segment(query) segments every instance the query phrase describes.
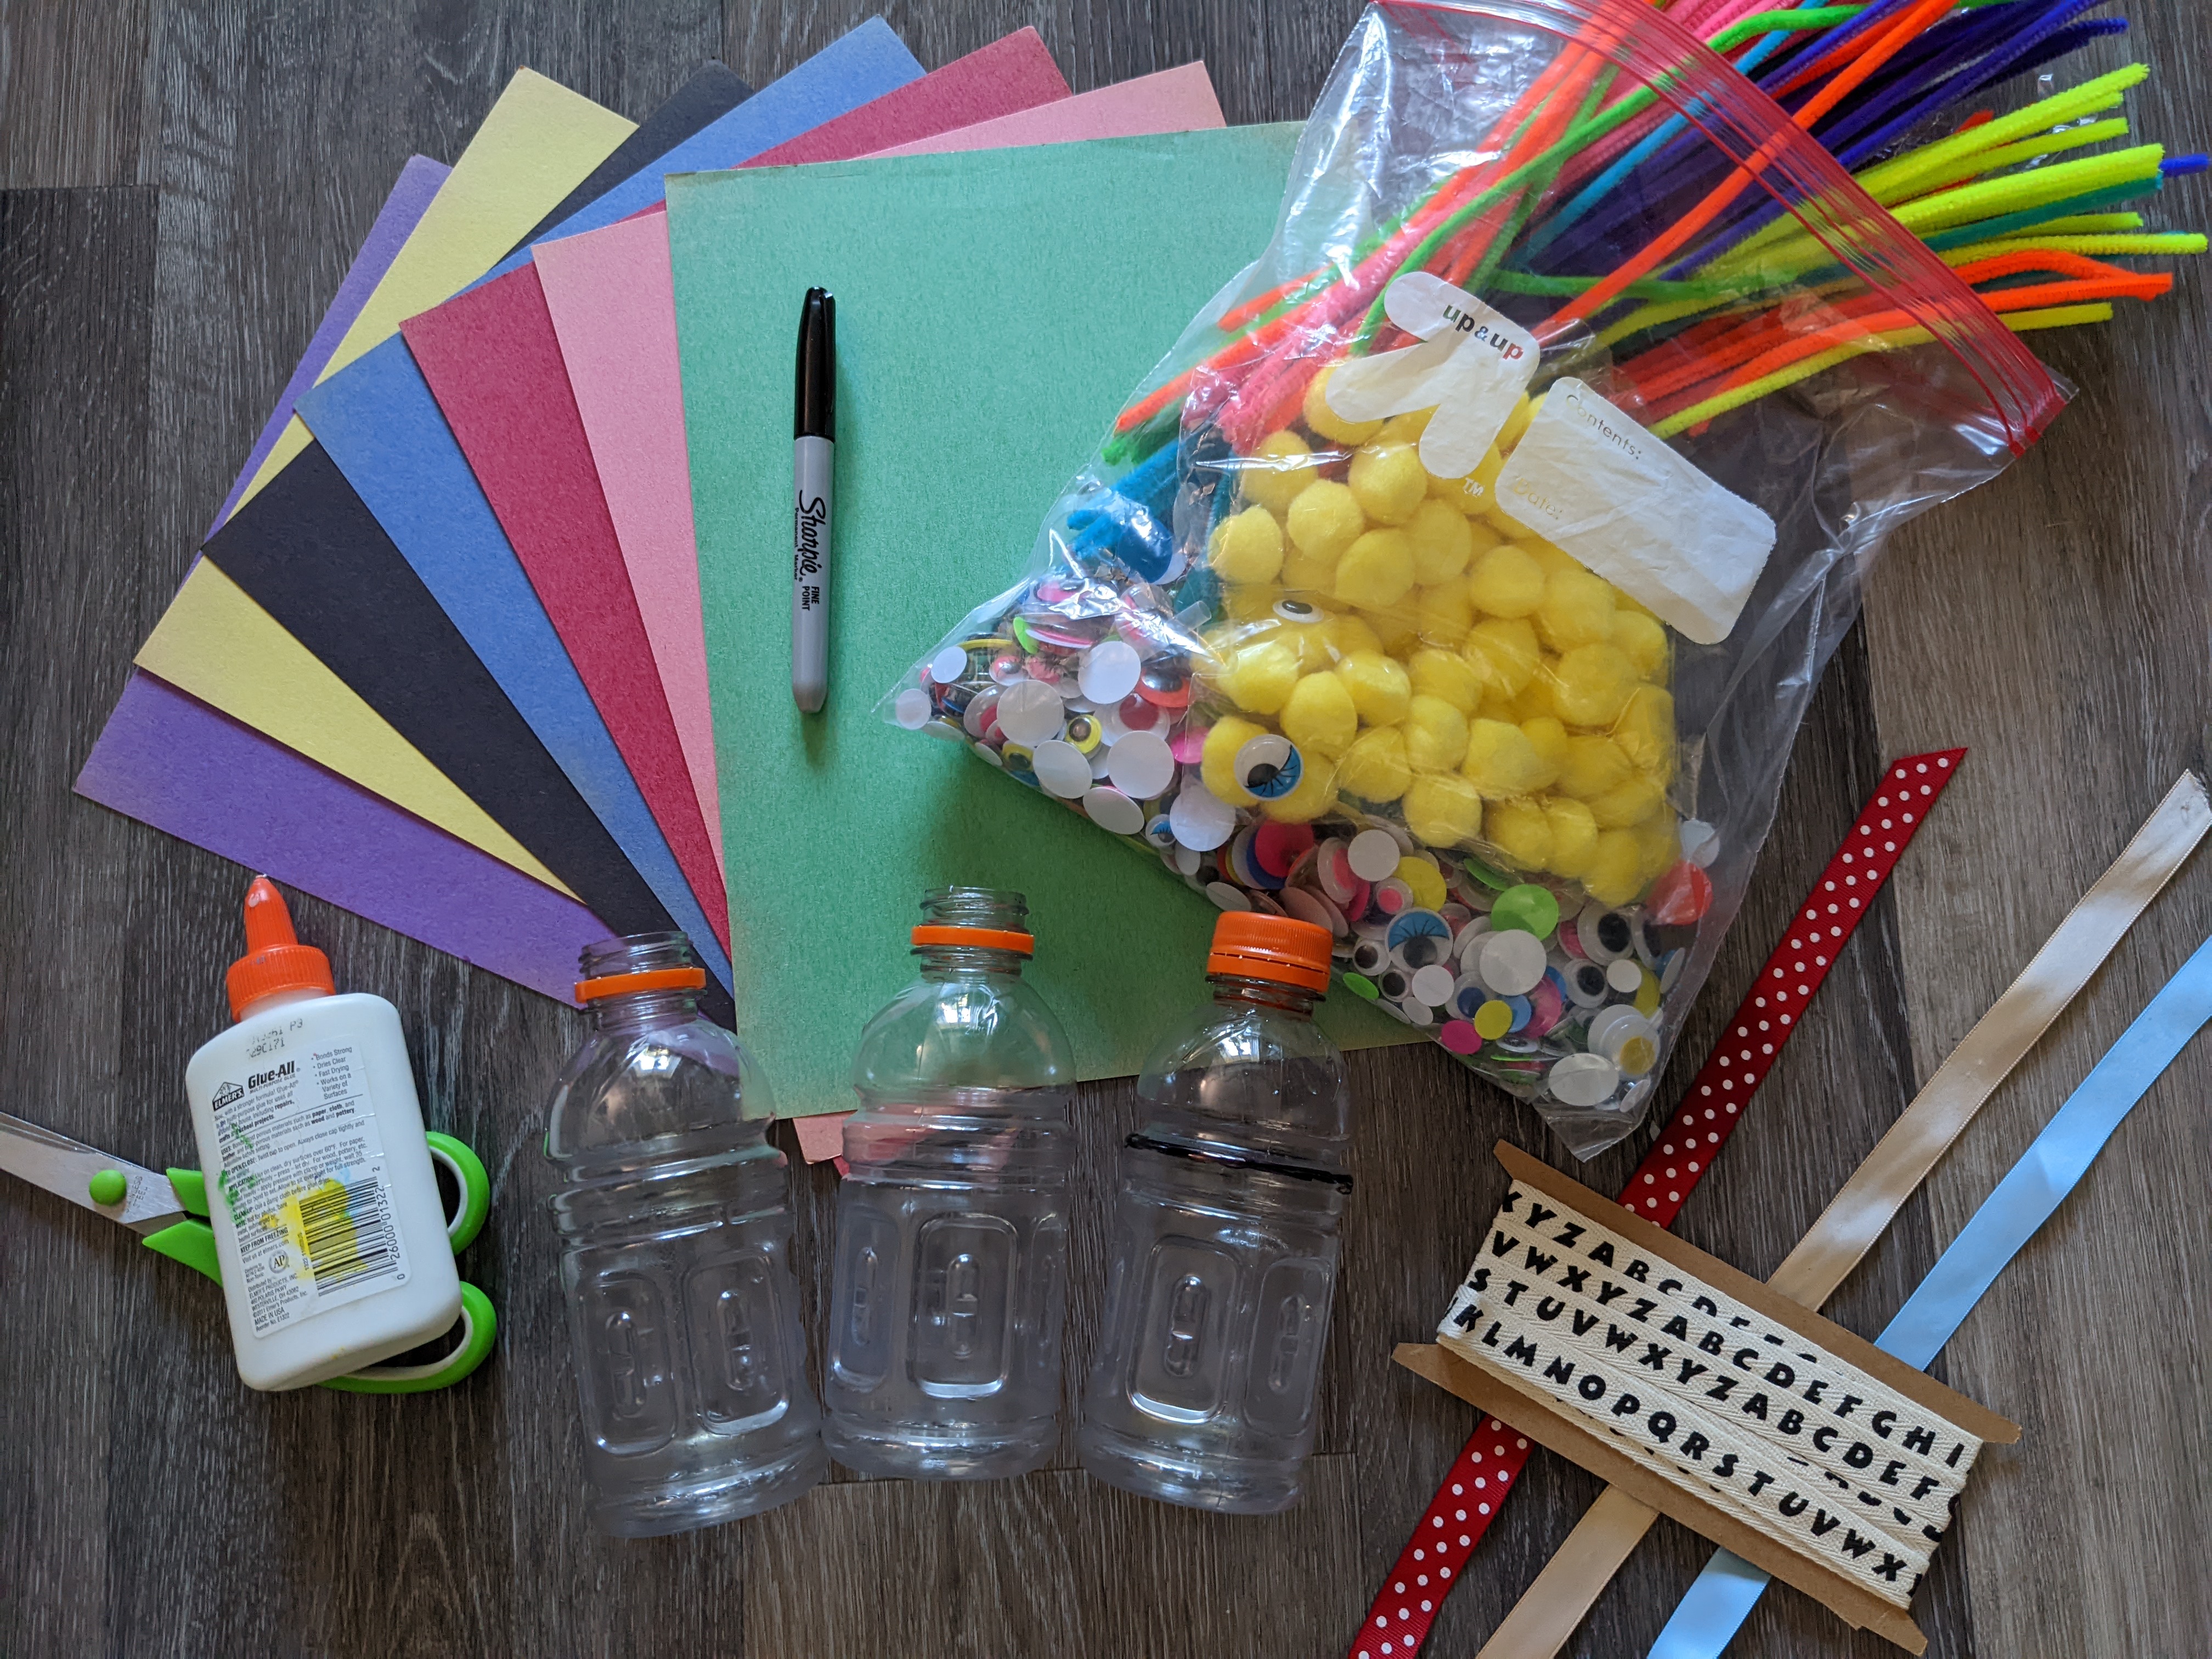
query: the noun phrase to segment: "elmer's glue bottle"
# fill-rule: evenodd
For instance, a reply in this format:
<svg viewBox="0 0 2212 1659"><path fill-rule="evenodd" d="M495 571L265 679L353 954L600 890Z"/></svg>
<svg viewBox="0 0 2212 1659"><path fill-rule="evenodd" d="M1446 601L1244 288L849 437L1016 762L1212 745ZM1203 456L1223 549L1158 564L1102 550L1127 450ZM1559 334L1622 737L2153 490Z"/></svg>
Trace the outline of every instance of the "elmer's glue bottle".
<svg viewBox="0 0 2212 1659"><path fill-rule="evenodd" d="M236 1024L199 1048L185 1076L239 1371L249 1388L289 1390L353 1371L434 1339L449 1329L461 1310L459 1279L397 1010L380 997L337 994L325 954L298 943L283 897L266 877L256 877L244 901L247 953L228 969L228 989Z"/></svg>

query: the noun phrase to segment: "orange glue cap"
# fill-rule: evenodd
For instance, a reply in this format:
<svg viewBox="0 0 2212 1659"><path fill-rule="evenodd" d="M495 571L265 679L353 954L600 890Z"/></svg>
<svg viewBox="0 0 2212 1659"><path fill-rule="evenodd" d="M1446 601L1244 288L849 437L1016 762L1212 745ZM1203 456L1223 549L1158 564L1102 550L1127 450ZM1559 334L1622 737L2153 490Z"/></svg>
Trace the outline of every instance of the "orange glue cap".
<svg viewBox="0 0 2212 1659"><path fill-rule="evenodd" d="M243 908L247 953L230 966L226 980L234 1018L242 1018L249 1007L274 994L291 991L307 990L334 995L335 985L327 957L320 950L299 944L287 906L276 886L264 876L257 875L247 890Z"/></svg>

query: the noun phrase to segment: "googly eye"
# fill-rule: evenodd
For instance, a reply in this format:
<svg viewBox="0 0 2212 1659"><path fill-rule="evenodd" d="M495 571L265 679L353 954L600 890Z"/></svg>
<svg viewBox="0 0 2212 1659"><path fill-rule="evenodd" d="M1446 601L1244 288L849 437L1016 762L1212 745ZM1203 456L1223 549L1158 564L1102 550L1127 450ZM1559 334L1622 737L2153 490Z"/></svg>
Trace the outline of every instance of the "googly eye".
<svg viewBox="0 0 2212 1659"><path fill-rule="evenodd" d="M1584 956L1601 965L1609 964L1633 950L1636 929L1629 914L1593 902L1586 906L1577 918L1574 932Z"/></svg>
<svg viewBox="0 0 2212 1659"><path fill-rule="evenodd" d="M1176 846L1176 837L1172 825L1167 813L1159 813L1152 817L1145 825L1143 834L1147 842L1156 848L1164 851Z"/></svg>
<svg viewBox="0 0 2212 1659"><path fill-rule="evenodd" d="M1033 757L1031 749L1020 744L1010 742L1004 744L1000 751L1001 764L1008 773L1026 776L1033 775Z"/></svg>
<svg viewBox="0 0 2212 1659"><path fill-rule="evenodd" d="M1261 799L1278 799L1288 795L1297 787L1303 775L1303 762L1296 747L1286 738L1276 733L1263 733L1247 741L1237 751L1232 764L1232 775L1238 785Z"/></svg>
<svg viewBox="0 0 2212 1659"><path fill-rule="evenodd" d="M1351 963L1352 969L1372 979L1385 969L1390 960L1389 948L1382 940L1374 939L1361 939L1355 943L1352 951Z"/></svg>
<svg viewBox="0 0 2212 1659"><path fill-rule="evenodd" d="M1393 958L1399 965L1417 975L1420 970L1443 963L1449 957L1449 940L1432 934L1421 933L1410 936L1393 949Z"/></svg>
<svg viewBox="0 0 2212 1659"><path fill-rule="evenodd" d="M1394 1003L1401 1004L1407 1000L1410 988L1410 977L1401 970L1392 967L1385 967L1375 978L1376 988L1384 998Z"/></svg>
<svg viewBox="0 0 2212 1659"><path fill-rule="evenodd" d="M1087 756L1099 748L1103 739L1103 731L1099 721L1093 714L1079 713L1068 720L1063 739Z"/></svg>
<svg viewBox="0 0 2212 1659"><path fill-rule="evenodd" d="M993 659L989 670L992 679L1001 687L1008 686L1025 678L1023 655L1016 652L1008 651L1001 653Z"/></svg>
<svg viewBox="0 0 2212 1659"><path fill-rule="evenodd" d="M1000 693L995 687L983 690L970 697L961 714L963 728L970 738L981 740L988 739L997 728L996 712Z"/></svg>
<svg viewBox="0 0 2212 1659"><path fill-rule="evenodd" d="M1395 952L1402 950L1410 942L1424 939L1434 939L1437 951L1418 965L1426 965L1427 962L1441 961L1449 953L1451 942L1450 926L1443 915L1432 910L1411 908L1394 917L1385 933L1386 942Z"/></svg>
<svg viewBox="0 0 2212 1659"><path fill-rule="evenodd" d="M1591 1008L1600 1006L1607 1000L1609 990L1605 969L1592 961L1577 962L1565 975L1567 999L1578 1007Z"/></svg>
<svg viewBox="0 0 2212 1659"><path fill-rule="evenodd" d="M1158 708L1177 710L1189 705L1194 692L1189 677L1177 660L1162 659L1146 665L1133 694Z"/></svg>
<svg viewBox="0 0 2212 1659"><path fill-rule="evenodd" d="M1295 623L1310 623L1320 621L1322 614L1318 607L1308 602L1293 599L1285 599L1276 602L1273 607L1274 615L1284 621Z"/></svg>

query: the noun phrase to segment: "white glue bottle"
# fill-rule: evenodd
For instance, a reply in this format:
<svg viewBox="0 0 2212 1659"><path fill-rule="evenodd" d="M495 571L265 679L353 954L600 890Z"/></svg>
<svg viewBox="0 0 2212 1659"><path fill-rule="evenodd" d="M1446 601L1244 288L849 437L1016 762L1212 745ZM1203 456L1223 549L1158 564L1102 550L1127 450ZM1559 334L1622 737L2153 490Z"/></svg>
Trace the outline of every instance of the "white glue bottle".
<svg viewBox="0 0 2212 1659"><path fill-rule="evenodd" d="M236 1024L198 1049L185 1074L238 1368L246 1384L258 1390L292 1389L350 1372L428 1341L449 1330L460 1311L459 1284L398 1016L392 1004L370 994L337 994L325 954L298 943L283 898L266 877L256 877L244 901L247 953L228 969L228 990Z"/></svg>

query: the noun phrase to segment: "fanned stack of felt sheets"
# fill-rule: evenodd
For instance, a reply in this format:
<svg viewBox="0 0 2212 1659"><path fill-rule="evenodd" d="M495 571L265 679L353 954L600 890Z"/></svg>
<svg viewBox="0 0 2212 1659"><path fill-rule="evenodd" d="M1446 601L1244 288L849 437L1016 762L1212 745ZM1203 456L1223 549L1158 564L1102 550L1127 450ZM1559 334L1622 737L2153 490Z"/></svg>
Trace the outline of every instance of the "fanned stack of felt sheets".
<svg viewBox="0 0 2212 1659"><path fill-rule="evenodd" d="M1206 72L1196 64L1076 96L1029 29L929 73L874 19L758 91L709 63L640 125L521 70L452 167L408 161L78 779L88 797L524 985L567 1000L583 944L611 934L681 929L711 974L708 1006L744 1032L793 1115L842 1109L851 1036L907 971L905 932L921 889L950 879L1024 888L1035 908L1045 992L1068 1016L1085 1074L1122 1075L1192 988L1212 910L1167 881L1138 901L1094 870L1081 824L1011 790L976 797L960 756L900 741L869 709L911 645L911 617L1012 572L1044 508L1182 324L1267 242L1297 130L1224 127ZM787 691L791 366L801 293L830 285L841 306L840 524L831 709L801 718ZM1395 1032L1347 1007L1338 1034L1352 1043L1391 1040Z"/></svg>

